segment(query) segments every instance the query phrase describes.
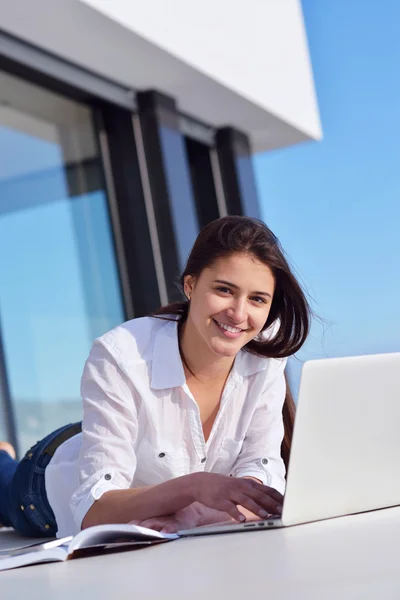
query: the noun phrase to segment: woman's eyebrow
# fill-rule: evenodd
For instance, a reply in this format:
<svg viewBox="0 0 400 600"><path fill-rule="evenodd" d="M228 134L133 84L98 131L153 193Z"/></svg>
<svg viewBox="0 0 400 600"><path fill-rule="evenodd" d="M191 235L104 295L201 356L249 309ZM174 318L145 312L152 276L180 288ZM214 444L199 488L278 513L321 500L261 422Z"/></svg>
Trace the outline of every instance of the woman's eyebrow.
<svg viewBox="0 0 400 600"><path fill-rule="evenodd" d="M239 289L239 286L236 285L231 282L224 280L214 280L213 284L214 283L218 283L226 285L231 287L235 289ZM267 292L259 291L253 291L252 294L266 296L270 298L272 298L271 294Z"/></svg>

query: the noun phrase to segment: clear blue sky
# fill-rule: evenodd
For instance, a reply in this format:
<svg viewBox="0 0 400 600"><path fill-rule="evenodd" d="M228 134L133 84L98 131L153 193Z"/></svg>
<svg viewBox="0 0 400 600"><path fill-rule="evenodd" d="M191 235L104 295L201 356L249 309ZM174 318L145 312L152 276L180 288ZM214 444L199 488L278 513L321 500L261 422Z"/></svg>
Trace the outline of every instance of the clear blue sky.
<svg viewBox="0 0 400 600"><path fill-rule="evenodd" d="M310 341L300 356L304 358L396 351L400 351L400 264L400 2L393 0L339 1L303 0L303 7L324 134L323 142L308 143L255 157L255 165L264 219L278 236L314 300L313 305L326 324L315 326Z"/></svg>

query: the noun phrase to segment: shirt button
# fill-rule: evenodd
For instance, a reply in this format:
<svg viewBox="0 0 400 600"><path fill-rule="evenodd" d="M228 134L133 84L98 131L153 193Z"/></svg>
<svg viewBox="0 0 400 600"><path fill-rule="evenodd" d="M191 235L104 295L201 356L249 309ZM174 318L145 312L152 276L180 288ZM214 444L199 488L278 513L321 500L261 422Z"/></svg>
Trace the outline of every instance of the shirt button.
<svg viewBox="0 0 400 600"><path fill-rule="evenodd" d="M111 480L111 475L109 474L105 474L104 477L104 479L108 481Z"/></svg>
<svg viewBox="0 0 400 600"><path fill-rule="evenodd" d="M163 452L162 452L158 454L158 455L159 458L163 458L167 455Z"/></svg>
<svg viewBox="0 0 400 600"><path fill-rule="evenodd" d="M268 460L267 458L263 458L261 462L265 465L266 464L268 464Z"/></svg>
<svg viewBox="0 0 400 600"><path fill-rule="evenodd" d="M201 459L201 463L205 463L206 461L206 457L204 457Z"/></svg>

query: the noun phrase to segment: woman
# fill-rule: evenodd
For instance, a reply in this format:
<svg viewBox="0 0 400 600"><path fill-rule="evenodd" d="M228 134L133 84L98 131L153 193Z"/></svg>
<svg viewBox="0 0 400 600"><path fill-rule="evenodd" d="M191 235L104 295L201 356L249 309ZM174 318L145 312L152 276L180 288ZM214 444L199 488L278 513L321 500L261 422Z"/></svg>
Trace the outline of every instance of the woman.
<svg viewBox="0 0 400 600"><path fill-rule="evenodd" d="M285 469L281 454L281 445L284 431L282 413L285 391L284 370L287 358L303 345L309 330L310 310L304 294L289 267L277 239L262 222L245 217L231 216L213 221L201 231L190 254L181 282L186 300L163 308L150 317L135 319L116 328L95 341L84 369L81 386L84 414L82 425L76 424L61 428L34 446L18 466L5 447L0 453L0 520L27 535L69 535L91 525L115 522L132 522L167 531L230 519L263 518L269 513L280 513L285 485Z"/></svg>

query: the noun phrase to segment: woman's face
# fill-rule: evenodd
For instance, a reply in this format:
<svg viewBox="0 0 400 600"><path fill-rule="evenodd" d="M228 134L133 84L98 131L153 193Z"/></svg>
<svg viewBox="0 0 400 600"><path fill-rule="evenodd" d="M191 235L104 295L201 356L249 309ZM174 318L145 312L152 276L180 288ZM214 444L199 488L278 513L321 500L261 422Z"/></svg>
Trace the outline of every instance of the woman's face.
<svg viewBox="0 0 400 600"><path fill-rule="evenodd" d="M275 288L275 280L271 269L252 255L246 254L233 254L229 256L217 259L208 267L203 270L197 279L192 276L185 276L184 287L185 294L190 298L190 308L187 323L187 330L199 346L206 347L218 356L234 357L241 348L260 333L268 317Z"/></svg>

